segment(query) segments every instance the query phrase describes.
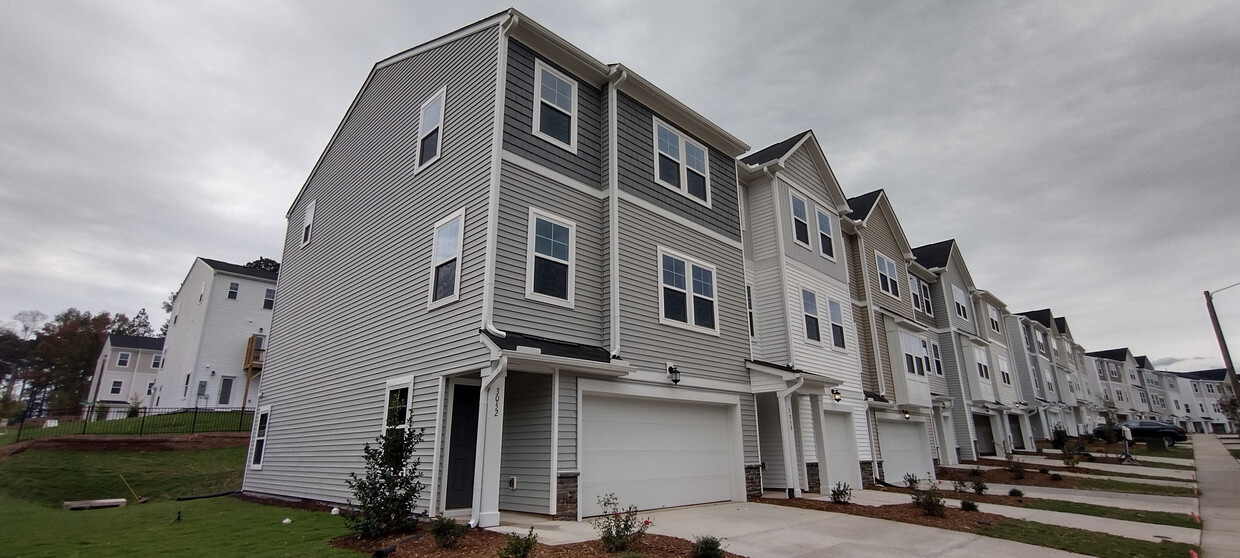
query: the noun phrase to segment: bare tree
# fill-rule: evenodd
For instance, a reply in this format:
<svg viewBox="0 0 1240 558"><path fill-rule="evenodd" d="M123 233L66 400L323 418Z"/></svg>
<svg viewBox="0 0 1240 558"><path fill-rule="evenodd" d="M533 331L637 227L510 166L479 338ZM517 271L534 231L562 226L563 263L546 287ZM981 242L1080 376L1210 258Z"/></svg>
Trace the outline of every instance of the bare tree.
<svg viewBox="0 0 1240 558"><path fill-rule="evenodd" d="M48 317L46 314L36 310L25 310L19 312L12 317L21 324L20 336L25 340L29 340L39 329L44 324Z"/></svg>

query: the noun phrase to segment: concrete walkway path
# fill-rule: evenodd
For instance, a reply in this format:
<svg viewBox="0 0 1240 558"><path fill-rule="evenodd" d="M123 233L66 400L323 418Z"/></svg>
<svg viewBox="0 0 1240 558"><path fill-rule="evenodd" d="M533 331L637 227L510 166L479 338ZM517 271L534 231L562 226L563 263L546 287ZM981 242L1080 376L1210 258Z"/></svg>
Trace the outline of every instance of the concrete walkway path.
<svg viewBox="0 0 1240 558"><path fill-rule="evenodd" d="M1152 511L1163 511L1175 513L1199 513L1199 503L1197 498L1110 492L1093 490L1072 489L1019 485L990 484L990 491L995 494L1006 494L1013 488L1019 488L1027 497L1059 500L1105 506Z"/></svg>
<svg viewBox="0 0 1240 558"><path fill-rule="evenodd" d="M1053 471L1065 476L1110 480L1135 484L1140 484L1166 486L1175 486L1191 488L1197 484L1194 480L1174 479L1167 478L1157 479L1151 479L1117 476L1112 476L1094 473L1083 472ZM941 468L966 472L976 467L985 470L1003 469L1003 467L980 465L972 466L946 466ZM1160 470L1151 468L1135 468L1129 466L1127 472L1135 474L1148 474L1145 472ZM1192 478L1191 471L1183 471L1190 474L1188 478ZM1026 474L1040 474L1035 472Z"/></svg>
<svg viewBox="0 0 1240 558"><path fill-rule="evenodd" d="M1104 463L1081 461L1078 467L1095 471L1108 472L1130 473L1179 480L1192 480L1194 471L1183 469L1172 469L1152 467L1143 467L1139 465ZM1022 456L1016 456L1016 459L1035 469L1043 465L1048 465L1062 466L1062 462L1049 460L1041 457ZM1137 456L1138 462L1145 461L1167 463L1191 466L1193 461L1183 459Z"/></svg>
<svg viewBox="0 0 1240 558"><path fill-rule="evenodd" d="M1194 437L1195 445L1195 458L1198 470L1198 481L1201 492L1200 504L1203 521L1202 548L1204 558L1218 558L1240 556L1240 464L1227 450L1216 436L1197 433Z"/></svg>

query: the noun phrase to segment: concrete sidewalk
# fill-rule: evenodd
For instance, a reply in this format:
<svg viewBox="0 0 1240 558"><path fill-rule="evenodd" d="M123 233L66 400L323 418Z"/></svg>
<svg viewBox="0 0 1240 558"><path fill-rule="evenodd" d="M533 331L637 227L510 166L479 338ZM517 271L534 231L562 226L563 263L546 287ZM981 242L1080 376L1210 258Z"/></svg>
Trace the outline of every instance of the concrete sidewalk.
<svg viewBox="0 0 1240 558"><path fill-rule="evenodd" d="M1019 485L990 484L990 492L996 494L1006 494L1013 488L1019 488L1027 497L1068 501L1105 506L1152 511L1163 511L1175 513L1199 513L1198 498L1109 492L1093 490L1059 488Z"/></svg>
<svg viewBox="0 0 1240 558"><path fill-rule="evenodd" d="M1201 514L1203 521L1202 546L1204 558L1219 558L1231 556L1240 556L1240 464L1227 450L1216 436L1196 433L1194 454L1198 470L1198 481L1201 492L1200 501Z"/></svg>
<svg viewBox="0 0 1240 558"><path fill-rule="evenodd" d="M1191 488L1197 484L1194 480L1184 480L1167 478L1157 479L1151 479L1117 476L1112 476L1094 473L1083 472L1053 471L1064 476L1110 480L1135 484L1167 486L1176 486ZM941 469L949 469L966 473L975 467L985 470L992 470L1003 469L1003 467L981 465L969 466L946 466ZM1136 474L1146 474L1146 471L1159 469L1143 468L1135 468L1128 466L1129 470L1125 472ZM1029 471L1025 474L1042 474ZM1189 473L1190 479L1192 471L1183 471Z"/></svg>
<svg viewBox="0 0 1240 558"><path fill-rule="evenodd" d="M864 517L750 502L742 503L730 502L648 512L640 515L652 519L653 525L648 532L692 540L695 536L710 535L723 539L729 551L751 558L806 558L824 556L844 558L871 558L877 556L896 558L975 558L979 556L1037 556L1041 558L1071 558L1083 555L972 534ZM541 542L554 545L595 539L597 535L588 522L550 521L546 517L502 512L500 526L490 530L501 532L524 534L532 525Z"/></svg>

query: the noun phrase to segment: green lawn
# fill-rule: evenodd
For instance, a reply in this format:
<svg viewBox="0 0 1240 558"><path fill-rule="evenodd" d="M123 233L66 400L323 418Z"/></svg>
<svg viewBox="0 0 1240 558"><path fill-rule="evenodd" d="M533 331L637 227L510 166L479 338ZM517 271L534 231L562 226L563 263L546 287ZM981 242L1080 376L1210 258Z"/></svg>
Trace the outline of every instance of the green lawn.
<svg viewBox="0 0 1240 558"><path fill-rule="evenodd" d="M31 450L0 460L0 521L5 537L0 556L107 557L207 555L247 557L318 556L357 557L356 553L331 548L326 541L349 532L339 517L320 512L308 512L248 503L226 497L177 502L174 497L214 493L239 488L246 451L244 447L207 450L142 452ZM131 500L127 507L84 511L61 511L61 501L121 497ZM123 473L136 492L152 501L137 505L118 474ZM173 521L180 511L184 521ZM285 517L292 519L290 525L281 523Z"/></svg>
<svg viewBox="0 0 1240 558"><path fill-rule="evenodd" d="M1200 529L1201 525L1188 514L1140 510L1134 510L1058 500L1035 499L1026 499L1022 507L1053 511L1080 514L1122 520Z"/></svg>
<svg viewBox="0 0 1240 558"><path fill-rule="evenodd" d="M1189 555L1189 550L1200 551L1199 546L1164 541L1156 543L1138 540L1097 532L1020 520L1010 520L983 527L975 532L982 535L1105 558L1183 558Z"/></svg>
<svg viewBox="0 0 1240 558"><path fill-rule="evenodd" d="M28 427L21 431L21 440L76 434L135 435L144 434L161 434L207 432L244 432L250 430L252 412L228 411L201 411L196 413L191 411L120 419L84 422L62 422L59 426L47 428L41 427ZM0 435L0 446L17 442L18 429L10 426L5 433Z"/></svg>
<svg viewBox="0 0 1240 558"><path fill-rule="evenodd" d="M1230 452L1232 456L1238 459L1240 459L1240 449L1229 449L1228 451Z"/></svg>
<svg viewBox="0 0 1240 558"><path fill-rule="evenodd" d="M1179 486L1154 485L1133 483L1103 479L1085 477L1076 488L1116 492L1174 496L1196 497L1192 488Z"/></svg>

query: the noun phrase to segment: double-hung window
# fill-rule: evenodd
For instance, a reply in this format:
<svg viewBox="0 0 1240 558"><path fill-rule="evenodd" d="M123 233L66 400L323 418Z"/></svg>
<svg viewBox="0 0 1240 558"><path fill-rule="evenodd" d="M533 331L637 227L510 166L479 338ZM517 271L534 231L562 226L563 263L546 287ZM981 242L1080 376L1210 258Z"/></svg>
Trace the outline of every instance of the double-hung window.
<svg viewBox="0 0 1240 558"><path fill-rule="evenodd" d="M407 425L409 414L409 402L410 388L406 385L399 387L393 387L389 385L387 392L387 396L385 416L385 427L389 428L404 429Z"/></svg>
<svg viewBox="0 0 1240 558"><path fill-rule="evenodd" d="M309 243L312 237L312 233L315 209L315 200L311 200L307 205L304 211L301 244L303 247Z"/></svg>
<svg viewBox="0 0 1240 558"><path fill-rule="evenodd" d="M842 310L841 304L833 300L828 300L829 312L829 317L831 324L832 344L841 349L845 348L845 341L843 321Z"/></svg>
<svg viewBox="0 0 1240 558"><path fill-rule="evenodd" d="M802 289L802 307L804 316L805 330L805 335L808 340L821 341L820 326L815 293Z"/></svg>
<svg viewBox="0 0 1240 558"><path fill-rule="evenodd" d="M442 139L444 108L446 93L446 87L438 91L424 102L421 107L418 137L418 151L417 162L415 171L419 171L440 158Z"/></svg>
<svg viewBox="0 0 1240 558"><path fill-rule="evenodd" d="M898 283L898 274L895 262L881 253L875 252L878 274L880 290L896 298L900 298L900 293Z"/></svg>
<svg viewBox="0 0 1240 558"><path fill-rule="evenodd" d="M718 334L714 267L663 249L659 249L661 286L660 292L661 322L673 325L679 325Z"/></svg>
<svg viewBox="0 0 1240 558"><path fill-rule="evenodd" d="M810 230L808 218L808 210L806 201L795 194L790 194L794 237L795 242L807 248L810 248Z"/></svg>
<svg viewBox="0 0 1240 558"><path fill-rule="evenodd" d="M574 299L575 265L575 223L531 208L529 216L526 298L572 307Z"/></svg>
<svg viewBox="0 0 1240 558"><path fill-rule="evenodd" d="M926 361L925 346L920 338L908 333L900 332L901 342L904 353L906 369L906 373L912 375L925 376L926 372L925 365Z"/></svg>
<svg viewBox="0 0 1240 558"><path fill-rule="evenodd" d="M436 223L434 230L431 267L429 308L457 300L459 296L461 258L465 210L461 209Z"/></svg>
<svg viewBox="0 0 1240 558"><path fill-rule="evenodd" d="M993 306L988 305L988 309L990 324L990 328L996 333L1000 333L1000 327L999 314L998 309Z"/></svg>
<svg viewBox="0 0 1240 558"><path fill-rule="evenodd" d="M250 463L250 469L262 469L263 459L269 423L270 406L260 408L256 423L256 427L254 435L254 447Z"/></svg>
<svg viewBox="0 0 1240 558"><path fill-rule="evenodd" d="M952 289L955 309L955 312L958 317L965 320L969 320L968 309L970 305L969 299L964 291L958 285L952 285Z"/></svg>
<svg viewBox="0 0 1240 558"><path fill-rule="evenodd" d="M708 159L707 149L661 121L654 119L655 168L655 178L661 183L705 205L710 206Z"/></svg>
<svg viewBox="0 0 1240 558"><path fill-rule="evenodd" d="M576 153L577 147L577 82L566 75L545 64L540 60L535 61L535 99L533 113L533 134L571 152Z"/></svg>
<svg viewBox="0 0 1240 558"><path fill-rule="evenodd" d="M229 282L229 289L227 295L227 299L234 300L238 298L239 290L239 283L235 282Z"/></svg>
<svg viewBox="0 0 1240 558"><path fill-rule="evenodd" d="M1044 356L1048 355L1047 342L1047 338L1045 333L1041 330L1035 330L1035 334L1038 352Z"/></svg>
<svg viewBox="0 0 1240 558"><path fill-rule="evenodd" d="M120 394L122 390L123 382L124 381L118 380L111 382L110 394Z"/></svg>
<svg viewBox="0 0 1240 558"><path fill-rule="evenodd" d="M1207 392L1212 394L1216 392L1213 384L1205 384L1205 387Z"/></svg>
<svg viewBox="0 0 1240 558"><path fill-rule="evenodd" d="M819 210L817 212L817 220L820 250L820 255L834 260L833 230L832 225L833 217L829 214Z"/></svg>
<svg viewBox="0 0 1240 558"><path fill-rule="evenodd" d="M979 377L986 380L990 380L991 378L987 354L984 348L974 346L976 365Z"/></svg>
<svg viewBox="0 0 1240 558"><path fill-rule="evenodd" d="M747 285L746 288L747 310L748 317L749 333L750 337L755 337L754 308L752 290L751 286Z"/></svg>
<svg viewBox="0 0 1240 558"><path fill-rule="evenodd" d="M934 371L937 376L943 376L943 367L940 346L936 343L932 343L930 345L933 362Z"/></svg>
<svg viewBox="0 0 1240 558"><path fill-rule="evenodd" d="M1006 358L1002 356L998 356L999 369L1002 381L1005 385L1011 385L1011 376L1009 370L1009 364Z"/></svg>
<svg viewBox="0 0 1240 558"><path fill-rule="evenodd" d="M158 354L154 354L156 355L152 355L151 368L156 369L161 368L162 364L162 355Z"/></svg>
<svg viewBox="0 0 1240 558"><path fill-rule="evenodd" d="M265 290L263 305L263 309L274 309L275 293L276 293L275 289L269 288Z"/></svg>
<svg viewBox="0 0 1240 558"><path fill-rule="evenodd" d="M932 301L930 297L930 289L928 284L917 277L910 274L909 279L910 292L913 300L914 309L918 310L930 316L933 316Z"/></svg>
<svg viewBox="0 0 1240 558"><path fill-rule="evenodd" d="M116 365L119 367L127 367L131 358L131 354L127 352L120 352L118 355Z"/></svg>

